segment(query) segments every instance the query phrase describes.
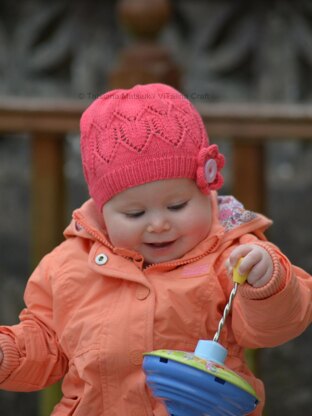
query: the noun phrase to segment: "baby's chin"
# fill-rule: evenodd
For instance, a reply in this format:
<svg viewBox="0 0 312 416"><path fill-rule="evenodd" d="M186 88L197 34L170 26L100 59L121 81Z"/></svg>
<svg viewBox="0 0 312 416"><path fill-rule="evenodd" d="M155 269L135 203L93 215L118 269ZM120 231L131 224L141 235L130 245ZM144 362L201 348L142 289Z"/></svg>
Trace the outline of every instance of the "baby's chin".
<svg viewBox="0 0 312 416"><path fill-rule="evenodd" d="M159 254L154 256L145 255L145 257L143 253L144 260L144 264L147 266L155 265L158 264L174 262L178 260L183 257L185 253L175 252L177 253L166 254L168 255L163 254L162 256L159 252Z"/></svg>
<svg viewBox="0 0 312 416"><path fill-rule="evenodd" d="M153 257L147 256L143 256L144 258L144 264L147 266L171 262L178 260L181 256L175 255L171 256L157 256Z"/></svg>
<svg viewBox="0 0 312 416"><path fill-rule="evenodd" d="M148 259L144 260L144 266L148 266L155 265L163 264L164 263L174 261L179 259L177 258L166 258L162 259L156 258L155 259L151 258L146 258Z"/></svg>

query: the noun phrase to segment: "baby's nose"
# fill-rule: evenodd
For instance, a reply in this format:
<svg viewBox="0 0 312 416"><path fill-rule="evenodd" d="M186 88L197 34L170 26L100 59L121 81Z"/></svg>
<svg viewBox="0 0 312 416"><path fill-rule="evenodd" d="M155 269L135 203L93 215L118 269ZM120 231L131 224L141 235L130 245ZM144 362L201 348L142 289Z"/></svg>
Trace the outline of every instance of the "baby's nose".
<svg viewBox="0 0 312 416"><path fill-rule="evenodd" d="M162 217L152 219L150 222L147 227L147 231L151 233L153 232L155 233L159 233L164 231L168 231L170 228L171 227L169 222L166 218Z"/></svg>

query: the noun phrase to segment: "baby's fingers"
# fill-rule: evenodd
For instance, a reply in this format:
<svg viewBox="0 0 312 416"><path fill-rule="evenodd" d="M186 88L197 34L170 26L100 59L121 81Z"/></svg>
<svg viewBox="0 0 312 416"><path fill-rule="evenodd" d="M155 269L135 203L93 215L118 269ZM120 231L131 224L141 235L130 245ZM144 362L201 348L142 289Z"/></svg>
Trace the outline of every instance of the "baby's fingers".
<svg viewBox="0 0 312 416"><path fill-rule="evenodd" d="M248 278L247 279L248 283L254 287L260 287L266 284L266 279L262 279L267 277L266 276L267 269L266 265L264 261L260 261L253 265L248 274Z"/></svg>
<svg viewBox="0 0 312 416"><path fill-rule="evenodd" d="M253 249L252 245L245 244L237 247L232 251L229 258L229 262L232 268L236 266L241 258L244 258L239 267L239 272L242 274L249 270L251 266L249 260L247 263L246 261L246 257Z"/></svg>

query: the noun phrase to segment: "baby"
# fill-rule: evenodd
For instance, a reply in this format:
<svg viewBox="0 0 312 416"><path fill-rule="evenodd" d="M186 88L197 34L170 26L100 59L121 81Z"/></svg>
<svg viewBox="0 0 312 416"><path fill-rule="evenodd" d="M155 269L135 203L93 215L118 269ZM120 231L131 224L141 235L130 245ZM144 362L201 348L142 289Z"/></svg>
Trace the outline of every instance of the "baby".
<svg viewBox="0 0 312 416"><path fill-rule="evenodd" d="M19 325L0 327L0 389L30 391L41 389L61 379L63 397L53 410L52 416L129 416L167 416L165 406L151 396L141 366L143 352L159 349L173 349L193 351L199 339L212 339L233 285L231 278L232 269L241 257L240 273L248 273L247 282L240 287L232 313L226 322L219 341L229 351L226 365L246 379L256 390L261 402L252 415L261 415L264 404L264 386L249 370L244 359L244 348L271 347L285 342L301 334L311 321L311 304L312 280L310 275L292 264L263 234L272 223L265 216L248 211L232 196L217 196L223 182L221 174L224 158L216 145L210 145L201 117L189 101L173 88L160 84L152 84L125 90L113 90L96 99L84 113L81 120L81 150L84 173L91 198L79 209L74 211L72 221L65 231L66 240L44 258L28 281L25 293L26 308L21 312Z"/></svg>

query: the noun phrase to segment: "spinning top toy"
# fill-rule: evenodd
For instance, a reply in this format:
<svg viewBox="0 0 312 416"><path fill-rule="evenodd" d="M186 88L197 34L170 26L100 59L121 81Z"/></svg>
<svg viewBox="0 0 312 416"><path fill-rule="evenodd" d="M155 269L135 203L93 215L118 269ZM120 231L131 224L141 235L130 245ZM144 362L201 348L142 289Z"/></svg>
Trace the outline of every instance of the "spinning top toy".
<svg viewBox="0 0 312 416"><path fill-rule="evenodd" d="M154 396L164 402L170 416L239 416L246 415L254 410L258 403L257 395L253 388L242 378L224 365L227 354L227 350L218 342L223 326L232 306L233 301L238 289L238 285L245 282L247 275L238 274L239 261L233 271L234 286L230 294L228 303L225 308L216 333L213 340L199 340L194 353L172 350L158 350L144 354L143 367L146 377L146 381Z"/></svg>

